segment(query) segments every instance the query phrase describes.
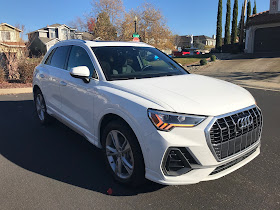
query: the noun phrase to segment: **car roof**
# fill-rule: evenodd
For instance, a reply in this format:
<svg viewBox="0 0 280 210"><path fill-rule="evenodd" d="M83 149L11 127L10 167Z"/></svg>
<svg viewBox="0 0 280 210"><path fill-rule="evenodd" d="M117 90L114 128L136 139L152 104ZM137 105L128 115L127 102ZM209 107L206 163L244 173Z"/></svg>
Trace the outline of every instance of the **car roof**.
<svg viewBox="0 0 280 210"><path fill-rule="evenodd" d="M96 41L86 40L74 39L70 39L72 40L67 40L58 42L56 45L56 46L61 45L59 46L65 45L82 44L80 43L87 45L88 47L92 47L113 46L127 46L144 47L154 47L142 42L135 42L131 41L127 42L121 41Z"/></svg>

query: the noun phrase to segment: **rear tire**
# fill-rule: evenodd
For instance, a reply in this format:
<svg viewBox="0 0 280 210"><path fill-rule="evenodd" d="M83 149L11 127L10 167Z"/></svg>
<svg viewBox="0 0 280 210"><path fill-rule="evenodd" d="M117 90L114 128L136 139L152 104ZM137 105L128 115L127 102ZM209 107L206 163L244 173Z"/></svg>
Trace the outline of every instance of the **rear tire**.
<svg viewBox="0 0 280 210"><path fill-rule="evenodd" d="M36 90L35 94L34 95L34 99L35 105L37 116L39 120L42 125L47 125L52 121L52 117L47 113L47 110L44 98L42 92L40 90Z"/></svg>
<svg viewBox="0 0 280 210"><path fill-rule="evenodd" d="M115 180L123 184L127 184L133 186L138 186L145 183L145 168L144 161L140 146L138 142L137 138L131 128L124 122L119 120L115 120L108 123L103 132L102 139L103 152L106 165L107 168L113 176Z"/></svg>

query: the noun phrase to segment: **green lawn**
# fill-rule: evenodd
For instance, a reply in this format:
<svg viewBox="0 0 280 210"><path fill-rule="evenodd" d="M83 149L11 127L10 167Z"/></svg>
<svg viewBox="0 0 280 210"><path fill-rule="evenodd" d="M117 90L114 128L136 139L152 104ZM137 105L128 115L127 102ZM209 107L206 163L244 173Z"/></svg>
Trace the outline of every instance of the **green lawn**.
<svg viewBox="0 0 280 210"><path fill-rule="evenodd" d="M176 62L181 64L184 65L188 65L193 63L198 62L202 59L200 58L173 58Z"/></svg>

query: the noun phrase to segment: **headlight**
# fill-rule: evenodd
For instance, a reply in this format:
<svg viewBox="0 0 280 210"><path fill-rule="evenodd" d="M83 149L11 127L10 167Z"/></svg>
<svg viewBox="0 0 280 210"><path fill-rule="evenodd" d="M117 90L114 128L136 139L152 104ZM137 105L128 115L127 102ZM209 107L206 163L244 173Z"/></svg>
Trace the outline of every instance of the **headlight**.
<svg viewBox="0 0 280 210"><path fill-rule="evenodd" d="M169 131L173 129L175 127L193 127L201 123L206 118L205 116L201 116L189 115L173 113L148 109L148 115L153 124L155 125L157 129L164 131Z"/></svg>

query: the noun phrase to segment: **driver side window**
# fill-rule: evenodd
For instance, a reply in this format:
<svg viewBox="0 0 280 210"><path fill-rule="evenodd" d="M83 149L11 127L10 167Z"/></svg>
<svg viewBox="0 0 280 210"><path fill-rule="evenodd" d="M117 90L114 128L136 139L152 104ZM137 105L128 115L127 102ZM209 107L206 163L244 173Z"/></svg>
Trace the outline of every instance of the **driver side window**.
<svg viewBox="0 0 280 210"><path fill-rule="evenodd" d="M77 46L72 46L72 48L69 57L67 69L69 72L71 69L72 68L80 66L86 66L89 68L90 72L90 77L92 77L92 75L95 79L97 77L93 64L86 50L81 47Z"/></svg>
<svg viewBox="0 0 280 210"><path fill-rule="evenodd" d="M158 56L153 53L149 51L144 51L140 52L141 59L143 64L143 68L151 66L149 67L152 67L163 66L168 68L169 67L167 63L161 60Z"/></svg>

